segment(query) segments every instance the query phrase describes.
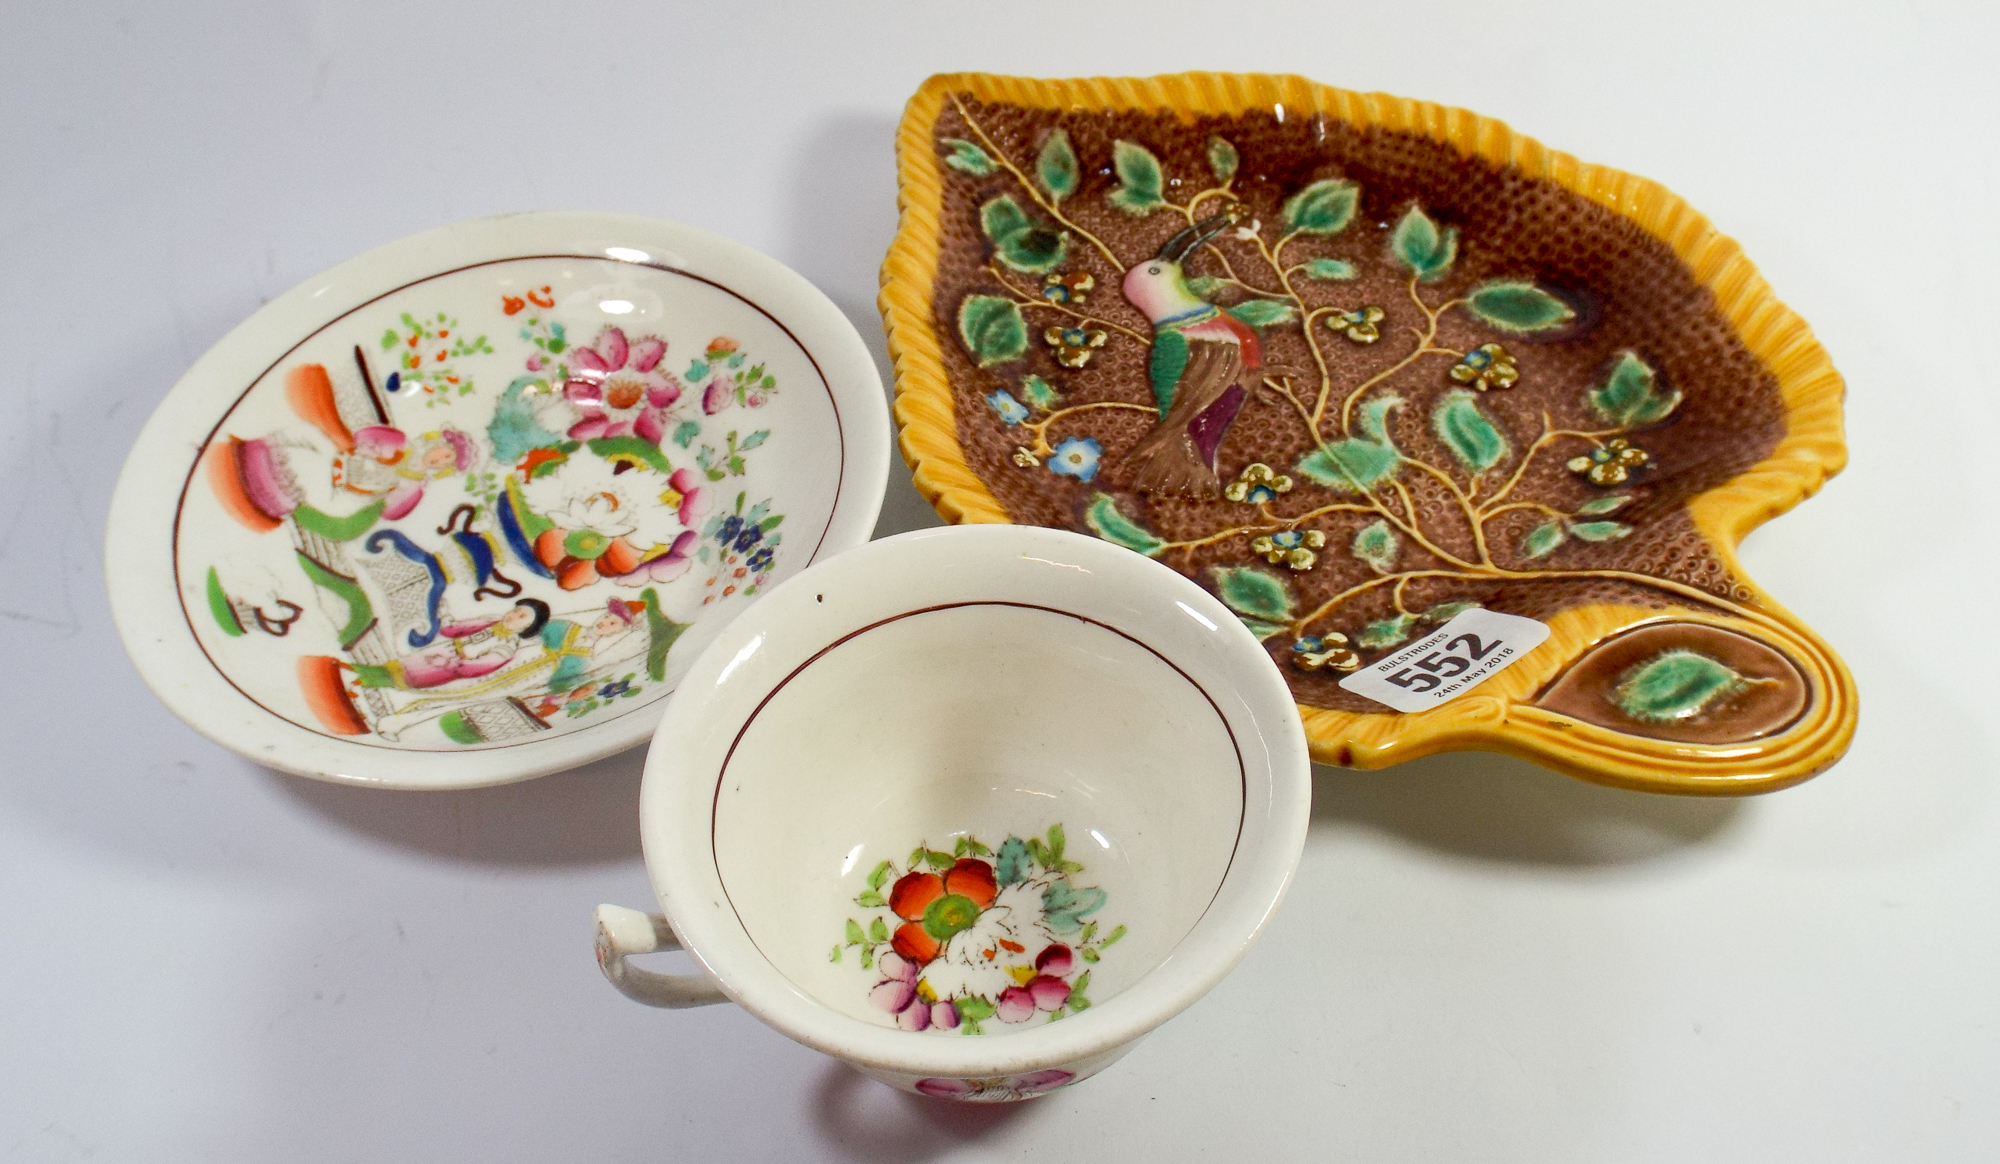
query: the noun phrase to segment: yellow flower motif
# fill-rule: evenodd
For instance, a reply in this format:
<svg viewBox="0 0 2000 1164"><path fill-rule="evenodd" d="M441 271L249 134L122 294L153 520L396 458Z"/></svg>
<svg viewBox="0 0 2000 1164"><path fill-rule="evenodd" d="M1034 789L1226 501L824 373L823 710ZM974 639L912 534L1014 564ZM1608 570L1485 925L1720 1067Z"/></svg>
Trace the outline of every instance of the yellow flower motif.
<svg viewBox="0 0 2000 1164"><path fill-rule="evenodd" d="M1625 483L1633 472L1648 464L1649 454L1622 438L1616 438L1593 450L1589 454L1577 456L1567 462L1567 468L1574 473L1585 476L1594 484L1601 486L1611 486Z"/></svg>
<svg viewBox="0 0 2000 1164"><path fill-rule="evenodd" d="M1355 311L1335 314L1328 319L1327 326L1357 344L1372 344L1380 338L1379 323L1385 316L1385 310L1377 306L1365 306Z"/></svg>
<svg viewBox="0 0 2000 1164"><path fill-rule="evenodd" d="M1470 384L1482 392L1492 389L1504 389L1510 387L1518 380L1519 374L1515 360L1499 343L1486 343L1465 354L1448 372L1453 381Z"/></svg>
<svg viewBox="0 0 2000 1164"><path fill-rule="evenodd" d="M1051 273L1045 277L1042 292L1044 298L1055 304L1074 306L1083 304L1095 284L1094 277L1087 272L1077 271L1066 273Z"/></svg>
<svg viewBox="0 0 2000 1164"><path fill-rule="evenodd" d="M1294 571L1309 571L1316 563L1317 556L1314 552L1326 545L1325 533L1319 530L1289 530L1252 539L1252 550L1273 564L1282 563Z"/></svg>
<svg viewBox="0 0 2000 1164"><path fill-rule="evenodd" d="M1348 638L1343 634L1335 632L1324 635L1301 638L1292 644L1292 662L1303 670L1311 672L1327 667L1340 671L1353 671L1360 665L1358 653L1348 647Z"/></svg>
<svg viewBox="0 0 2000 1164"><path fill-rule="evenodd" d="M1055 350L1055 358L1062 366L1070 368L1082 368L1088 361L1094 350L1102 347L1108 339L1106 331L1091 328L1051 326L1045 330L1043 337L1045 343Z"/></svg>
<svg viewBox="0 0 2000 1164"><path fill-rule="evenodd" d="M1258 504L1275 500L1278 495L1287 492L1292 488L1293 482L1288 476L1280 475L1264 463L1252 463L1243 470L1237 479L1224 488L1224 495L1228 500L1241 503Z"/></svg>
<svg viewBox="0 0 2000 1164"><path fill-rule="evenodd" d="M1032 451L1025 447L1017 447L1012 457L1013 463L1022 468L1029 469L1038 467L1040 463L1039 459Z"/></svg>

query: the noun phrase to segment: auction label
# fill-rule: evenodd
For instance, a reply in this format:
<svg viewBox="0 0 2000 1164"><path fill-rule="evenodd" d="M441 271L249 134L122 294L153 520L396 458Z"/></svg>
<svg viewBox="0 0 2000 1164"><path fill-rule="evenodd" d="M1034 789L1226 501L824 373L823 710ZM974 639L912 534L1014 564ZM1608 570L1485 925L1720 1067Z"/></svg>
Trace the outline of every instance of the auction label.
<svg viewBox="0 0 2000 1164"><path fill-rule="evenodd" d="M1538 620L1473 607L1459 614L1436 631L1340 681L1340 687L1406 713L1430 710L1462 695L1519 660L1549 637L1549 627Z"/></svg>

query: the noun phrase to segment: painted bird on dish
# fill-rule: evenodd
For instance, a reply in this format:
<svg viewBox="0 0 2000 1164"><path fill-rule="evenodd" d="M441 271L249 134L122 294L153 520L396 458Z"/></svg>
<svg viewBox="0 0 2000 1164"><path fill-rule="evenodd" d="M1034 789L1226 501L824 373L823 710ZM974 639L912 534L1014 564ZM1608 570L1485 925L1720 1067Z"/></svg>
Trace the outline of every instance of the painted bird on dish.
<svg viewBox="0 0 2000 1164"><path fill-rule="evenodd" d="M1265 367L1257 331L1194 293L1181 265L1188 254L1248 215L1239 205L1202 221L1171 237L1152 258L1127 271L1121 284L1124 297L1147 317L1154 329L1149 372L1159 420L1123 457L1124 472L1134 489L1154 494L1215 496L1220 488L1215 466L1217 451L1229 427L1264 374L1279 370Z"/></svg>

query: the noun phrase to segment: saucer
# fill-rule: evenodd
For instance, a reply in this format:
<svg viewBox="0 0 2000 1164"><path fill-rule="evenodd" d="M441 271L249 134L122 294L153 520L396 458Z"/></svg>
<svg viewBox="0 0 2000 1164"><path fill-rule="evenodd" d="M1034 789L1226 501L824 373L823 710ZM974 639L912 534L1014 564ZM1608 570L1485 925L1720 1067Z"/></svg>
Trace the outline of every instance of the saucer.
<svg viewBox="0 0 2000 1164"><path fill-rule="evenodd" d="M895 362L901 447L919 489L949 521L1026 523L1091 533L1167 564L1211 590L1259 637L1288 680L1318 761L1373 768L1456 747L1509 751L1590 780L1679 793L1741 793L1779 788L1821 771L1845 751L1857 714L1853 679L1826 644L1744 575L1734 550L1746 532L1807 496L1844 464L1840 378L1805 323L1779 303L1734 242L1658 184L1572 159L1476 114L1393 97L1351 93L1292 77L1212 74L1057 81L968 74L932 77L911 100L898 135L902 223L884 268L881 300Z"/></svg>
<svg viewBox="0 0 2000 1164"><path fill-rule="evenodd" d="M265 765L325 779L396 788L472 788L561 771L645 741L689 661L731 618L778 581L869 538L883 497L889 435L879 376L859 334L831 302L792 270L739 244L678 224L631 216L551 211L475 220L408 237L336 266L269 303L208 351L178 382L144 428L116 487L107 534L107 580L118 629L143 678L174 712L211 739Z"/></svg>

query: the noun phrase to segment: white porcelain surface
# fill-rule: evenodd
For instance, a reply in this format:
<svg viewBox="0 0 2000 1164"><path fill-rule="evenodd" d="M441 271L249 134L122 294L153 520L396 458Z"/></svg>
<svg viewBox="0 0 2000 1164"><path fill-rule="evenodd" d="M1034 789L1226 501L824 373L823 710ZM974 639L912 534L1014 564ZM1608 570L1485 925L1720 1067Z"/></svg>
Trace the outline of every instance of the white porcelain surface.
<svg viewBox="0 0 2000 1164"><path fill-rule="evenodd" d="M170 706L204 733L258 761L308 775L395 787L459 787L498 783L574 766L644 739L691 658L764 587L867 537L879 509L888 445L878 377L859 337L835 307L794 273L742 246L678 224L620 215L541 212L461 223L387 245L313 278L259 311L194 364L142 432L119 485L107 535L107 577L120 630L144 677Z"/></svg>
<svg viewBox="0 0 2000 1164"><path fill-rule="evenodd" d="M842 940L842 919L899 921L882 910L856 907L868 874L886 859L901 873L915 844L954 854L960 837L984 838L988 848L1062 826L1078 884L1103 889L1106 903L1089 916L1105 934L1122 925L1126 935L1093 964L1089 998L1100 1005L1162 962L1207 909L1235 851L1244 813L1244 776L1228 725L1201 690L1146 647L1100 625L1045 609L973 604L921 613L862 632L815 659L761 707L730 756L716 810L716 855L725 890L755 945L788 979L824 1005L882 1026L892 1021L868 996L880 973L865 973L852 946L833 962L827 945ZM923 981L948 996L959 983L990 999L1008 984L1005 971L1065 937L1024 917L999 919L1024 955L960 940ZM1035 1029L1031 1021L986 1023L994 1037Z"/></svg>
<svg viewBox="0 0 2000 1164"><path fill-rule="evenodd" d="M1210 596L1169 569L1093 538L1030 527L970 526L900 535L844 554L782 585L702 653L660 727L642 791L642 832L655 888L681 942L730 997L793 1038L905 1083L942 1076L958 1098L1017 1098L1091 1072L1216 983L1260 932L1291 874L1309 813L1309 768L1296 715L1282 682L1249 633ZM866 898L945 871L947 895L964 869L990 880L971 928L948 934L919 923L946 942L914 972L935 989L934 1020L889 1012L900 955L903 920ZM1089 1005L1007 1013L1007 967L1060 996L1089 982ZM1003 1003L978 1034L938 1007L972 995ZM1053 987L1032 970L1057 948ZM911 863L913 845L934 851L933 864Z"/></svg>

